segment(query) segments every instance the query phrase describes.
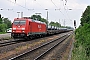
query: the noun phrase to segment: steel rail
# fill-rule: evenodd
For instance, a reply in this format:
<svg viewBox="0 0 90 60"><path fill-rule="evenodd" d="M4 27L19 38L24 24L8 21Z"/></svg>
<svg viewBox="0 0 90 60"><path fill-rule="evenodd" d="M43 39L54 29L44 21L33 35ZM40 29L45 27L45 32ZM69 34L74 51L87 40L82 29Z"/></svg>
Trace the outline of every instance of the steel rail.
<svg viewBox="0 0 90 60"><path fill-rule="evenodd" d="M51 50L54 48L66 39L69 35L67 36L62 40L56 44L46 51L34 59L34 60L38 60L46 54Z"/></svg>
<svg viewBox="0 0 90 60"><path fill-rule="evenodd" d="M2 42L0 42L0 47L1 47L13 44L18 43L20 43L18 42L22 40L17 40L19 39L15 40L11 40Z"/></svg>
<svg viewBox="0 0 90 60"><path fill-rule="evenodd" d="M22 56L29 53L38 49L46 45L48 45L48 44L53 42L66 36L66 35L61 36L63 37L58 38L46 43L39 46L35 48L28 51L16 56L9 59L9 60L13 60L17 59ZM42 56L42 55L46 53L45 51L44 53L43 53L39 56L34 59L37 59ZM48 50L48 51L53 48L55 48L53 47L49 49ZM56 43L58 44L60 43ZM57 44L54 45L55 46ZM69 36L69 35L68 34L68 36ZM65 39L64 38L64 40L65 40ZM61 40L61 42L62 42L62 41Z"/></svg>

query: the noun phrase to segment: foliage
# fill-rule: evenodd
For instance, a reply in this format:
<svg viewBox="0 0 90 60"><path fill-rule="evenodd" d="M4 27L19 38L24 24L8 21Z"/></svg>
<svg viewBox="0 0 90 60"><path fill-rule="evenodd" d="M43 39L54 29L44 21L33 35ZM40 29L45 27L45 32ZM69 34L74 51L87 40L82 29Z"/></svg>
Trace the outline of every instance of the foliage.
<svg viewBox="0 0 90 60"><path fill-rule="evenodd" d="M86 57L85 52L85 50L81 44L78 48L74 48L73 52L72 50L73 54L72 52L72 56L71 60L90 60Z"/></svg>
<svg viewBox="0 0 90 60"><path fill-rule="evenodd" d="M0 18L0 25L2 22L2 18Z"/></svg>
<svg viewBox="0 0 90 60"><path fill-rule="evenodd" d="M51 21L49 25L54 26L55 26L55 22L53 22Z"/></svg>
<svg viewBox="0 0 90 60"><path fill-rule="evenodd" d="M90 6L87 6L87 7L82 16L81 20L81 24L83 27L84 23L90 23Z"/></svg>
<svg viewBox="0 0 90 60"><path fill-rule="evenodd" d="M1 19L0 17L0 34L3 33L5 33L7 28L10 28L11 26L11 21L7 18L2 17Z"/></svg>
<svg viewBox="0 0 90 60"><path fill-rule="evenodd" d="M76 33L77 44L78 43L77 45L79 46L79 44L83 45L84 46L86 51L86 54L89 58L90 54L90 24L83 24L85 25L80 27L75 31Z"/></svg>
<svg viewBox="0 0 90 60"><path fill-rule="evenodd" d="M46 22L44 23L48 24L48 21L40 16L41 15L33 15L32 14L31 19L37 20L42 22Z"/></svg>
<svg viewBox="0 0 90 60"><path fill-rule="evenodd" d="M39 15L32 15L31 18L32 19L36 20L41 21L41 16Z"/></svg>
<svg viewBox="0 0 90 60"><path fill-rule="evenodd" d="M0 24L0 32L5 32L5 31L7 27L7 25L3 23L4 24Z"/></svg>
<svg viewBox="0 0 90 60"><path fill-rule="evenodd" d="M8 18L4 18L2 19L3 21L7 26L7 28L11 28L12 25L10 20Z"/></svg>
<svg viewBox="0 0 90 60"><path fill-rule="evenodd" d="M57 22L55 23L57 27L60 27L62 25Z"/></svg>
<svg viewBox="0 0 90 60"><path fill-rule="evenodd" d="M90 59L90 6L87 6L87 8L86 9L85 12L83 14L81 19L81 26L80 25L78 29L76 29L76 31L75 31L75 38L76 38L76 41L74 45L75 47L74 47L75 48L73 51L76 51L76 52L73 52L73 55L75 55L76 54L76 56L78 55L76 53L78 53L81 52L79 51L81 45L82 48L81 50L83 50L82 53L84 53L84 55L82 54L79 55L79 57L82 56L81 60L87 60ZM77 52L78 50L79 52ZM85 56L85 58L84 57ZM78 60L78 59L77 60Z"/></svg>
<svg viewBox="0 0 90 60"><path fill-rule="evenodd" d="M51 21L49 25L59 27L61 27L61 23L60 25L57 21L56 23Z"/></svg>
<svg viewBox="0 0 90 60"><path fill-rule="evenodd" d="M48 23L48 21L46 19L42 18L41 17L41 21L46 23L47 25Z"/></svg>

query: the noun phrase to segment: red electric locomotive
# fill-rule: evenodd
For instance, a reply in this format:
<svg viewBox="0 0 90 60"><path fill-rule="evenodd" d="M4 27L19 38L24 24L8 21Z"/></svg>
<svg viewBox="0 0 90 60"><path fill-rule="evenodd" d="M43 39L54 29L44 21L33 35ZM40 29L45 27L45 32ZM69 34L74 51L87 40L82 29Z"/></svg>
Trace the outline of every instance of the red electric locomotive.
<svg viewBox="0 0 90 60"><path fill-rule="evenodd" d="M35 20L31 19L27 17L22 17L24 18L15 18L12 24L12 31L11 36L14 38L22 38L23 37L28 38L26 37L32 38L37 36L41 36L47 34L47 28L45 23Z"/></svg>

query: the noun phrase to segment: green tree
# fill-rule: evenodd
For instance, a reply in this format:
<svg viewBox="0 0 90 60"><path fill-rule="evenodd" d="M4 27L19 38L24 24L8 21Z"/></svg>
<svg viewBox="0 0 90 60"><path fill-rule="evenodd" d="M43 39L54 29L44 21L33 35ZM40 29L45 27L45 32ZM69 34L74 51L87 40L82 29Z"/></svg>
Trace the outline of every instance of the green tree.
<svg viewBox="0 0 90 60"><path fill-rule="evenodd" d="M48 24L48 21L46 19L42 18L41 17L41 22L46 22L44 23Z"/></svg>
<svg viewBox="0 0 90 60"><path fill-rule="evenodd" d="M60 26L62 25L57 22L55 23L57 27L62 27Z"/></svg>
<svg viewBox="0 0 90 60"><path fill-rule="evenodd" d="M55 26L55 22L53 22L51 21L49 25L54 26Z"/></svg>
<svg viewBox="0 0 90 60"><path fill-rule="evenodd" d="M32 15L31 18L32 19L36 20L41 21L41 16L39 15Z"/></svg>
<svg viewBox="0 0 90 60"><path fill-rule="evenodd" d="M8 18L4 18L3 16L2 20L4 24L5 23L7 26L7 28L11 28L12 24L10 20Z"/></svg>
<svg viewBox="0 0 90 60"><path fill-rule="evenodd" d="M58 27L62 27L60 26L62 25L57 22L53 22L51 21L49 25Z"/></svg>
<svg viewBox="0 0 90 60"><path fill-rule="evenodd" d="M76 28L75 35L76 40L75 47L78 48L81 46L82 46L85 51L84 55L88 58L83 60L85 60L90 59L90 6L87 6L87 7L82 16L81 21L81 25L77 30ZM78 55L81 56L83 57L83 55Z"/></svg>
<svg viewBox="0 0 90 60"><path fill-rule="evenodd" d="M0 24L0 32L5 32L7 27L7 25L3 23L4 24Z"/></svg>
<svg viewBox="0 0 90 60"><path fill-rule="evenodd" d="M1 13L0 16L0 25L2 22Z"/></svg>
<svg viewBox="0 0 90 60"><path fill-rule="evenodd" d="M0 25L2 22L2 18L0 18Z"/></svg>
<svg viewBox="0 0 90 60"><path fill-rule="evenodd" d="M75 38L76 36L77 42L79 44L75 45L78 47L80 44L83 45L86 51L86 55L89 56L90 56L90 24L85 23L82 27L81 25L75 32L76 34Z"/></svg>
<svg viewBox="0 0 90 60"><path fill-rule="evenodd" d="M39 15L33 15L32 14L31 19L37 20L43 22L45 22L47 25L48 21L47 20L43 18Z"/></svg>
<svg viewBox="0 0 90 60"><path fill-rule="evenodd" d="M8 18L0 17L0 33L4 33L5 32L7 28L11 28L11 22Z"/></svg>
<svg viewBox="0 0 90 60"><path fill-rule="evenodd" d="M81 23L82 27L85 23L88 23L89 25L90 21L90 6L87 6L87 7L83 14L82 13Z"/></svg>

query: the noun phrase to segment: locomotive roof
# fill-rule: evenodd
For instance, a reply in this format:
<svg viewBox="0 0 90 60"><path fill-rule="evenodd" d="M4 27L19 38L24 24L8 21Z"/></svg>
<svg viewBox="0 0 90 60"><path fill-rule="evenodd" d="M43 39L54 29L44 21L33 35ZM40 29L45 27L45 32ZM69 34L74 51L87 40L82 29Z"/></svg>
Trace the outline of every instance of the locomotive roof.
<svg viewBox="0 0 90 60"><path fill-rule="evenodd" d="M20 20L18 19L23 20L28 20L32 22L43 23L41 24L45 24L47 23L36 20L29 18L16 18L13 20Z"/></svg>
<svg viewBox="0 0 90 60"><path fill-rule="evenodd" d="M32 22L43 23L41 24L45 24L47 23L36 20L33 20L32 18Z"/></svg>

